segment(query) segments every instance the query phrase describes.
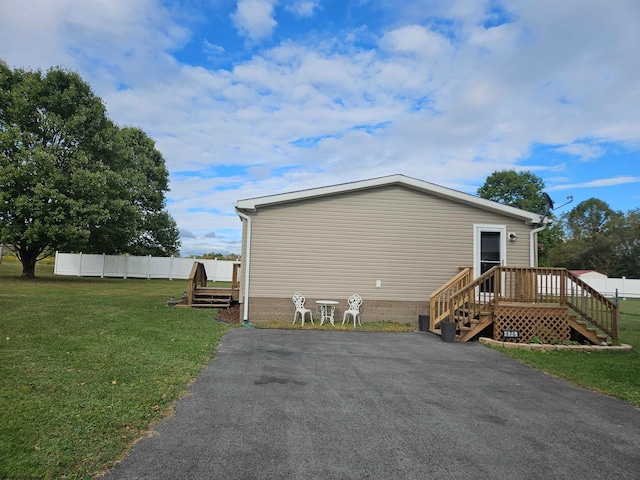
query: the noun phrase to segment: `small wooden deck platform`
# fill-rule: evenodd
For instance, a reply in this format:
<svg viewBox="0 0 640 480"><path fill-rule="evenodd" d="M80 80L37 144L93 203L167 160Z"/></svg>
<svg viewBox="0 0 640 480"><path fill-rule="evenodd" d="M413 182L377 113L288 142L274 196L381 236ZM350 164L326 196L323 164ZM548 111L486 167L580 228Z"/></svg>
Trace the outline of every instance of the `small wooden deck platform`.
<svg viewBox="0 0 640 480"><path fill-rule="evenodd" d="M529 343L533 338L545 343L567 342L575 338L597 345L618 343L618 310L615 304L565 269L541 269L518 267L495 267L473 281L471 268L462 268L460 273L431 296L430 311L430 331L440 335L439 325L441 321L456 322L456 338L461 341L468 341L481 334L491 336L494 340L515 343Z"/></svg>
<svg viewBox="0 0 640 480"><path fill-rule="evenodd" d="M232 284L230 288L212 287L207 287L207 277L205 268L202 263L195 262L189 277L189 285L186 300L176 303L176 307L203 308L214 308L221 309L228 308L233 304L239 302L239 293L238 272L240 264L234 264L232 279Z"/></svg>

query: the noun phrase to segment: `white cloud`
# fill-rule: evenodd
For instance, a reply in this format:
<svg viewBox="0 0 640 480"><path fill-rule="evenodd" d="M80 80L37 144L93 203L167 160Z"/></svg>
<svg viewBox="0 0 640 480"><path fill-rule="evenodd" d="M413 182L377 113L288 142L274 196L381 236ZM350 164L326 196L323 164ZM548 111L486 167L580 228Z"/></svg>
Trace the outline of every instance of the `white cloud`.
<svg viewBox="0 0 640 480"><path fill-rule="evenodd" d="M605 152L604 148L597 145L591 145L583 143L572 143L572 144L557 148L557 151L570 154L575 156L580 157L581 160L586 161L598 158L602 156Z"/></svg>
<svg viewBox="0 0 640 480"><path fill-rule="evenodd" d="M383 37L380 44L389 51L395 53L404 55L409 54L420 57L441 55L449 48L449 41L441 35L432 31L427 28L420 25L406 25L387 32Z"/></svg>
<svg viewBox="0 0 640 480"><path fill-rule="evenodd" d="M247 37L254 42L258 42L263 39L270 37L277 23L274 19L274 6L278 0L238 0L237 8L231 17L240 34Z"/></svg>
<svg viewBox="0 0 640 480"><path fill-rule="evenodd" d="M510 3L510 22L490 28L482 26L487 14L484 2L422 0L413 2L379 1L376 8L388 8L389 24L382 33L363 25L327 37L285 41L265 50L252 45L253 56L236 59L233 67L210 69L182 64L171 55L193 35L158 1L110 2L99 0L22 0L19 8L4 9L0 19L0 56L12 66L43 67L58 64L79 71L105 101L110 115L120 124L139 125L155 139L171 171L170 211L181 227L194 235L183 242L210 251L222 248L221 238L204 238L210 231L240 230L232 203L239 199L395 173L401 173L471 192L494 170L516 167L536 144L551 144L560 152L591 160L598 160L608 142L637 148L640 143L639 98L640 58L635 51L640 42L640 3L636 2L567 2L521 1ZM235 27L254 44L271 36L276 26L276 1L240 0L232 16ZM635 175L623 177L613 173L606 179L555 185L553 189L624 185L638 181ZM527 169L566 177L565 156L555 162L528 163ZM197 177L204 170L215 172L216 165L241 166L249 174L220 178ZM301 17L316 14L319 2L280 3ZM210 56L227 55L222 45L201 41Z"/></svg>
<svg viewBox="0 0 640 480"><path fill-rule="evenodd" d="M609 187L623 185L631 183L640 183L640 177L628 176L618 176L620 177L607 178L603 178L587 182L568 184L557 185L549 188L550 191L572 189L597 188Z"/></svg>
<svg viewBox="0 0 640 480"><path fill-rule="evenodd" d="M287 10L291 12L298 17L304 18L313 16L316 9L320 8L320 4L319 0L298 0L286 4L285 7Z"/></svg>

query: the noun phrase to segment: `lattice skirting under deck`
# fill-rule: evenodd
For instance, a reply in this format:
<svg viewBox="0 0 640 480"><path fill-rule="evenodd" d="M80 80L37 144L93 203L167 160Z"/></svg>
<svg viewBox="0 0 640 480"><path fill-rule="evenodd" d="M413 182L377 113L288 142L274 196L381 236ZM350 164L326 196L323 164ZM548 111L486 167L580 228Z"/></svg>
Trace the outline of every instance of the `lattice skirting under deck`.
<svg viewBox="0 0 640 480"><path fill-rule="evenodd" d="M529 343L534 336L546 343L552 343L556 341L567 342L570 338L570 330L568 318L568 309L560 307L542 307L504 306L496 306L494 312L494 340L515 343ZM518 333L518 338L507 338L503 336L505 331Z"/></svg>

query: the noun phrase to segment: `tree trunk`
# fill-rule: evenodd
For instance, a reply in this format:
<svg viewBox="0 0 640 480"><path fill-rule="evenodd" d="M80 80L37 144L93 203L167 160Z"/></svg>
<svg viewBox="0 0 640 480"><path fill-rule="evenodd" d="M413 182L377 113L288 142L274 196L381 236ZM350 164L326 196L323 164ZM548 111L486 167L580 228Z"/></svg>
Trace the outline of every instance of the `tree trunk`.
<svg viewBox="0 0 640 480"><path fill-rule="evenodd" d="M21 249L19 257L23 267L22 274L22 278L35 278L35 267L37 259L39 252L37 251L26 249Z"/></svg>

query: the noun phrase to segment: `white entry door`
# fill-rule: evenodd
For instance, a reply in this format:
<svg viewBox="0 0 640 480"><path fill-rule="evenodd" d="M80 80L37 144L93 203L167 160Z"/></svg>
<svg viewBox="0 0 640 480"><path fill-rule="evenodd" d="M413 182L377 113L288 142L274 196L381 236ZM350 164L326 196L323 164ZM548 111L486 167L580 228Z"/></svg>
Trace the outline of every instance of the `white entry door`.
<svg viewBox="0 0 640 480"><path fill-rule="evenodd" d="M506 226L494 225L474 225L474 276L478 277L495 266L506 265ZM481 286L481 291L486 292L492 292L494 287L486 282Z"/></svg>

